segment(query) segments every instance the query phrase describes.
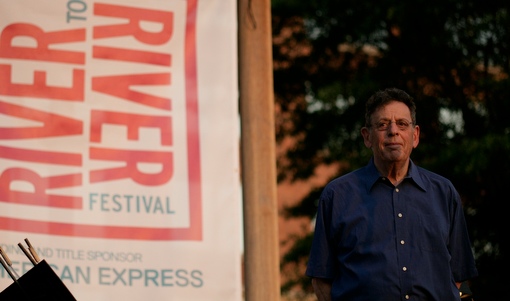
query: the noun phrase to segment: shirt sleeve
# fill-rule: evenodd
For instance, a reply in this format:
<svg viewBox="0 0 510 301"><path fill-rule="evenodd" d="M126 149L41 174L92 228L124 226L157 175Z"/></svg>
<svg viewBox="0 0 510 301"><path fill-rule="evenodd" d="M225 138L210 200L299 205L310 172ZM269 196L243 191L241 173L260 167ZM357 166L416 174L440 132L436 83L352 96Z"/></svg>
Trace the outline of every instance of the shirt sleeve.
<svg viewBox="0 0 510 301"><path fill-rule="evenodd" d="M452 187L451 191L454 202L454 207L452 223L452 229L450 233L449 248L451 255L451 268L455 282L461 282L478 276L471 243L460 197L457 191Z"/></svg>
<svg viewBox="0 0 510 301"><path fill-rule="evenodd" d="M321 194L315 222L315 226L309 260L307 266L306 275L310 277L318 278L333 279L335 275L335 256L333 250L333 246L330 242L331 213L332 211L330 207L332 200L331 194L326 190Z"/></svg>

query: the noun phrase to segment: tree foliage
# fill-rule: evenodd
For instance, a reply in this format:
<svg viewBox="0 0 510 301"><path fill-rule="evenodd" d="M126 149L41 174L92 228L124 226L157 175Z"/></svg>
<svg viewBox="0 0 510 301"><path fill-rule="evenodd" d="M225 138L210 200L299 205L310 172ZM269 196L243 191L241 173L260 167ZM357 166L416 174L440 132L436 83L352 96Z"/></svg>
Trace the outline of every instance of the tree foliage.
<svg viewBox="0 0 510 301"><path fill-rule="evenodd" d="M510 177L510 138L510 85L508 76L510 67L510 2L466 0L392 1L272 0L274 79L276 108L277 142L292 141L292 146L277 159L279 180L296 180L310 177L318 165L343 162L336 177L366 164L371 152L364 147L359 133L363 123L364 101L376 90L392 86L404 89L414 97L418 108L417 119L421 129L420 145L412 154L413 161L451 179L462 197L480 276L471 283L478 301L504 299L508 276L497 269L509 266L509 247L505 232L505 183ZM311 235L295 242L295 247L283 259L282 266L306 262ZM286 211L288 217L306 216L313 219L320 187L295 207ZM309 282L303 275L288 276L289 282L283 285L284 290L297 285L307 292L311 290Z"/></svg>

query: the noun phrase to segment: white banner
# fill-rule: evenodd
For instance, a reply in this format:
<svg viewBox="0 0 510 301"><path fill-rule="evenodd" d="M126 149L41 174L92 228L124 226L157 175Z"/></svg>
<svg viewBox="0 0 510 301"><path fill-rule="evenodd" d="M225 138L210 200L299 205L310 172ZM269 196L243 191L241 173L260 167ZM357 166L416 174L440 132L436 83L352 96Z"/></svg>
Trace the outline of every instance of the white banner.
<svg viewBox="0 0 510 301"><path fill-rule="evenodd" d="M0 0L0 245L12 261L12 269L21 276L34 267L16 244L27 238L78 300L240 300L242 296L241 263L242 243L237 72L237 9L235 0L104 0ZM0 282L0 291L14 282L2 268Z"/></svg>

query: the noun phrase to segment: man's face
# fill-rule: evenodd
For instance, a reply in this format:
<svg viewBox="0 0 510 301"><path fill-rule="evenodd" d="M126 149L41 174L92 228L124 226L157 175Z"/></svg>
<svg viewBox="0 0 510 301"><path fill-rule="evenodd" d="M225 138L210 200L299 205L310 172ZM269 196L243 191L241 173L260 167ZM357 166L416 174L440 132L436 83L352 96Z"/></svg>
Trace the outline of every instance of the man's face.
<svg viewBox="0 0 510 301"><path fill-rule="evenodd" d="M368 128L363 128L362 133L365 145L373 150L374 158L377 162L388 163L404 162L409 158L413 148L417 146L419 142L419 126L412 124L411 114L409 108L403 103L397 101L393 101L376 111L371 117L371 126Z"/></svg>

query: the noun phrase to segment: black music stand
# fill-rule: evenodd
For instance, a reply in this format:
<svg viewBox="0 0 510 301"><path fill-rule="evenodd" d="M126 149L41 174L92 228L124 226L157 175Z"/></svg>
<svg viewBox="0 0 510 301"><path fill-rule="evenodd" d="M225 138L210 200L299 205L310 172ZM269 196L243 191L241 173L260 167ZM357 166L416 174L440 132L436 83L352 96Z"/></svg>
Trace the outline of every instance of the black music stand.
<svg viewBox="0 0 510 301"><path fill-rule="evenodd" d="M14 282L0 293L0 300L5 301L77 301L72 294L51 267L45 260L40 260L30 244L29 245L30 254L20 244L20 246L35 266L19 278L15 277L10 269L10 260L3 254L2 264L7 271L11 276Z"/></svg>

